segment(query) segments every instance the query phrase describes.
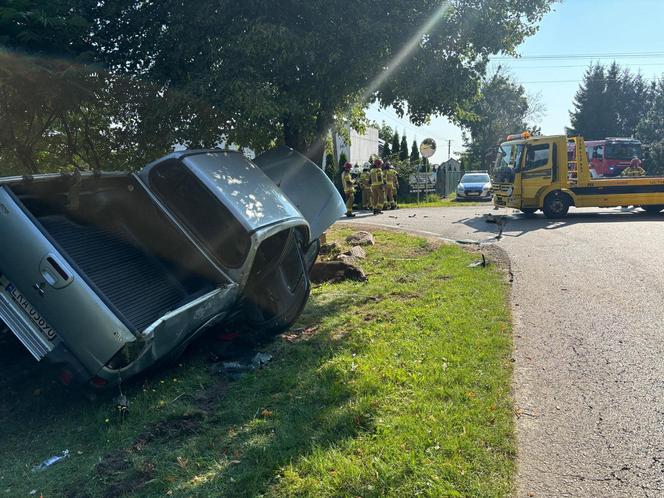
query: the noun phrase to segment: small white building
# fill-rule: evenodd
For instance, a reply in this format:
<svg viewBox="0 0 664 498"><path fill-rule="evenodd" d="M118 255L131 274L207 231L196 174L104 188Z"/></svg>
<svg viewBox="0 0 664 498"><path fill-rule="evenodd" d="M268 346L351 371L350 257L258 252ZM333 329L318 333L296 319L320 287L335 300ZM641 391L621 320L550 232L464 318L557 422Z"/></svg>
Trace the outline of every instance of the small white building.
<svg viewBox="0 0 664 498"><path fill-rule="evenodd" d="M350 129L350 145L346 144L343 138L338 134L333 137L336 142L336 149L339 156L336 158L338 162L341 154L344 154L349 162L354 165L356 164L361 167L364 163L369 161L371 156L377 156L379 153L379 144L378 129L370 127L366 127L364 134L359 134L355 129Z"/></svg>

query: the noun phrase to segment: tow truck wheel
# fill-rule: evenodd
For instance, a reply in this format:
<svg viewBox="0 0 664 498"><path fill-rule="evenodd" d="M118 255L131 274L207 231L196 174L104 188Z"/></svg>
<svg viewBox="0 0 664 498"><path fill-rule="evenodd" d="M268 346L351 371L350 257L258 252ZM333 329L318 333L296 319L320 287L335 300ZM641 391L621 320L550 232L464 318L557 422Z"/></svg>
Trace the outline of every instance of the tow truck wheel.
<svg viewBox="0 0 664 498"><path fill-rule="evenodd" d="M530 216L534 214L537 210L537 208L520 208L520 211L524 214L528 216Z"/></svg>
<svg viewBox="0 0 664 498"><path fill-rule="evenodd" d="M640 207L648 214L650 214L654 215L659 213L664 209L664 205L645 205Z"/></svg>
<svg viewBox="0 0 664 498"><path fill-rule="evenodd" d="M569 196L559 191L548 194L544 201L542 210L547 218L556 219L564 217L567 213L571 204Z"/></svg>

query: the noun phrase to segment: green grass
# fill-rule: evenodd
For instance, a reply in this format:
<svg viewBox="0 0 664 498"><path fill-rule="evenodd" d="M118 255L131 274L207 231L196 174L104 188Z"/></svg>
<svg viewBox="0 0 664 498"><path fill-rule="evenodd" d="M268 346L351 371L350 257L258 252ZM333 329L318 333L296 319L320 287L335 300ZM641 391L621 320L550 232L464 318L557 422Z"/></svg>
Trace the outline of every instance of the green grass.
<svg viewBox="0 0 664 498"><path fill-rule="evenodd" d="M0 496L27 496L32 489L45 496L117 496L126 490L136 496L417 496L504 496L511 495L515 453L512 401L510 397L511 361L511 331L506 282L496 268L467 268L476 257L455 246L434 247L423 239L392 233L376 232L377 246L369 248L364 267L369 276L369 283L350 282L316 287L298 327L317 327L292 342L280 338L259 348L275 357L267 367L234 382L210 371L208 352L221 347L214 334L185 355L178 365L125 387L130 401L130 415L122 421L108 393L91 402L53 382L50 369L35 364L11 340L1 349L4 402L0 409ZM31 472L32 465L67 448L72 457L39 474ZM342 240L349 230L333 230L328 238Z"/></svg>
<svg viewBox="0 0 664 498"><path fill-rule="evenodd" d="M398 201L400 207L449 207L470 206L491 205L491 202L467 201L457 201L455 192L444 198L440 198L436 195L430 194L421 198L421 202L417 203L417 198L411 198Z"/></svg>

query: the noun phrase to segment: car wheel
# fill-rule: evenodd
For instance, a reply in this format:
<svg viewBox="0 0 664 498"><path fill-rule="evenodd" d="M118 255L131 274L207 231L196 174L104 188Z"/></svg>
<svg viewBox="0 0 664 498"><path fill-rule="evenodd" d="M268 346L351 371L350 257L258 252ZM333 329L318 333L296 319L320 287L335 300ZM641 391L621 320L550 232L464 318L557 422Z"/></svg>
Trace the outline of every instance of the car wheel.
<svg viewBox="0 0 664 498"><path fill-rule="evenodd" d="M567 194L559 191L549 193L544 201L542 210L547 218L554 219L562 218L567 214L572 201Z"/></svg>

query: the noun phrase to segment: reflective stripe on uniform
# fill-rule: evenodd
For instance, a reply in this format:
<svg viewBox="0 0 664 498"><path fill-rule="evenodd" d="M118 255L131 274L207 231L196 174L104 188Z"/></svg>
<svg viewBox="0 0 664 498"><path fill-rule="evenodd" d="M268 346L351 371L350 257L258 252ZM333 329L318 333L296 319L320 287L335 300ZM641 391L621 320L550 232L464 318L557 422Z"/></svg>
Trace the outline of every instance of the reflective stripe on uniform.
<svg viewBox="0 0 664 498"><path fill-rule="evenodd" d="M371 172L371 183L372 187L379 186L383 185L383 177L382 170L378 168L374 168Z"/></svg>

